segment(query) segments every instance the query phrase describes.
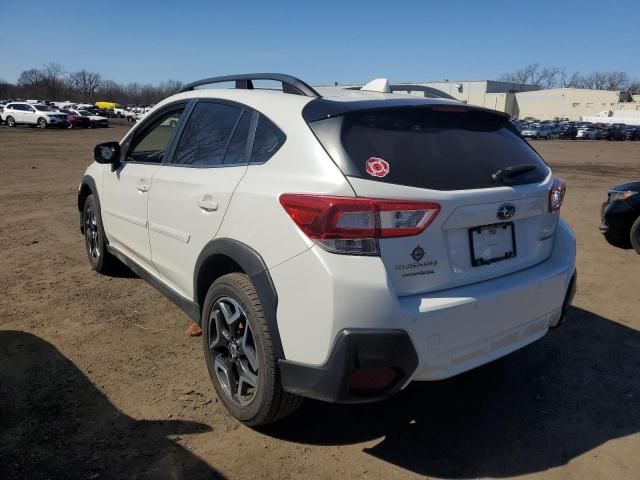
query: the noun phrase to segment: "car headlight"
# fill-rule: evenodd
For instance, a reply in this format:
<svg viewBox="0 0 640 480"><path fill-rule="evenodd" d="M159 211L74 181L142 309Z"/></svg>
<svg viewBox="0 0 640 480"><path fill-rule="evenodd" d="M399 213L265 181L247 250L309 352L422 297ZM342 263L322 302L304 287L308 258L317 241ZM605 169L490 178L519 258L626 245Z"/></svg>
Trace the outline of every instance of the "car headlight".
<svg viewBox="0 0 640 480"><path fill-rule="evenodd" d="M610 191L609 194L609 200L611 201L620 200L624 200L629 198L639 193L636 191Z"/></svg>

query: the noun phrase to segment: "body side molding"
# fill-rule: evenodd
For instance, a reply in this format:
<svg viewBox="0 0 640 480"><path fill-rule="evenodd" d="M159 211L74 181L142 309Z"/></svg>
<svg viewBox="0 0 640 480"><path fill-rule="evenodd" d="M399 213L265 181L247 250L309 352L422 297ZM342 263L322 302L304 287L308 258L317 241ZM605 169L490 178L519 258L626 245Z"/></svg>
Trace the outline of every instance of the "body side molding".
<svg viewBox="0 0 640 480"><path fill-rule="evenodd" d="M188 315L193 322L200 323L200 308L198 304L179 294L154 276L136 262L132 260L118 249L107 245L107 251L133 271L137 275L148 283L165 296Z"/></svg>

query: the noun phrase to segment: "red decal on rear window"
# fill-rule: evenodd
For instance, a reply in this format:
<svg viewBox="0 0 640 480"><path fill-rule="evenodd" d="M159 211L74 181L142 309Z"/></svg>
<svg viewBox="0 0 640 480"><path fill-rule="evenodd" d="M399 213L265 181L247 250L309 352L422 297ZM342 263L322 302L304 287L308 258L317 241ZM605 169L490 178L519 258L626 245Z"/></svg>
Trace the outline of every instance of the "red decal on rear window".
<svg viewBox="0 0 640 480"><path fill-rule="evenodd" d="M369 175L376 177L385 177L389 172L390 167L388 162L381 158L376 157L372 157L367 160L366 166L366 170Z"/></svg>

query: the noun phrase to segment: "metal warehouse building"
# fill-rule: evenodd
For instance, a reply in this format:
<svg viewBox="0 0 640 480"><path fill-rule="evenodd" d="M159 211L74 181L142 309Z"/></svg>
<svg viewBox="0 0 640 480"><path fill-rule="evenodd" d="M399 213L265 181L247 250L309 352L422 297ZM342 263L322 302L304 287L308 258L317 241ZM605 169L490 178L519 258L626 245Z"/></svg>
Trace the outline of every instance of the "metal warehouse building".
<svg viewBox="0 0 640 480"><path fill-rule="evenodd" d="M428 82L413 84L433 88L442 91L456 99L463 102L509 113L517 111L516 100L515 95L519 92L525 92L537 90L536 86L489 80L481 80L479 81L452 81ZM409 92L418 95L422 95L422 92Z"/></svg>
<svg viewBox="0 0 640 480"><path fill-rule="evenodd" d="M413 84L437 89L463 102L505 112L520 119L530 117L541 120L552 120L558 118L567 118L571 120L580 120L584 117L599 116L607 117L630 116L616 113L621 110L640 111L640 96L631 96L628 92L571 88L540 89L536 86L489 80L479 81L446 81L417 83ZM423 95L423 92L410 92L415 95Z"/></svg>
<svg viewBox="0 0 640 480"><path fill-rule="evenodd" d="M552 120L556 118L567 118L571 120L580 120L584 117L597 115L623 109L640 109L640 103L631 103L632 97L627 92L571 88L558 88L516 93L516 110L509 113L520 118L532 117L541 120Z"/></svg>

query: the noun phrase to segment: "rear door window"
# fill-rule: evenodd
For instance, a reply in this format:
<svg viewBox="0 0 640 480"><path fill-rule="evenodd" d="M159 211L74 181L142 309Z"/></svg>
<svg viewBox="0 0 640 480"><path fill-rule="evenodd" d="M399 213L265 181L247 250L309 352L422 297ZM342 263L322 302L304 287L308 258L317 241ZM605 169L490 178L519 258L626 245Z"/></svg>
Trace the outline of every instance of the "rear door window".
<svg viewBox="0 0 640 480"><path fill-rule="evenodd" d="M189 117L174 154L173 159L174 164L205 167L209 166L220 166L224 164L225 155L235 128L239 121L242 109L226 104L207 102L199 102L195 107Z"/></svg>
<svg viewBox="0 0 640 480"><path fill-rule="evenodd" d="M242 116L236 127L224 157L223 164L226 165L246 165L247 161L247 146L251 123L251 114L245 110L242 115Z"/></svg>
<svg viewBox="0 0 640 480"><path fill-rule="evenodd" d="M371 180L422 188L440 190L460 190L496 187L502 185L491 177L500 169L526 164L533 165L535 168L510 179L510 185L539 182L545 179L549 171L543 160L519 135L506 118L490 112L443 107L413 108L391 108L352 112L344 116L340 136L341 143L351 163L348 174Z"/></svg>

